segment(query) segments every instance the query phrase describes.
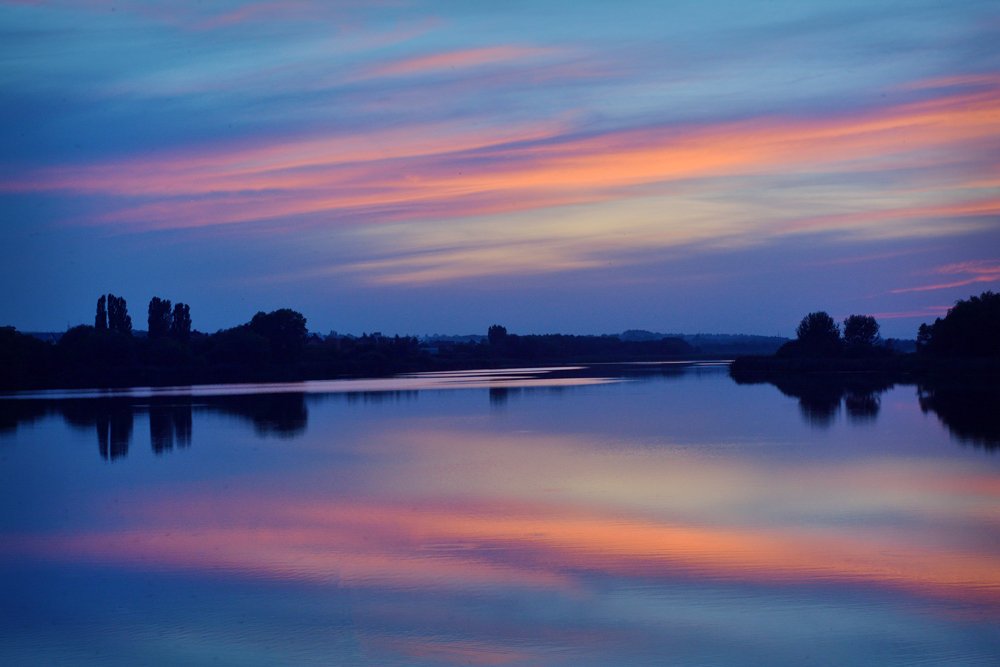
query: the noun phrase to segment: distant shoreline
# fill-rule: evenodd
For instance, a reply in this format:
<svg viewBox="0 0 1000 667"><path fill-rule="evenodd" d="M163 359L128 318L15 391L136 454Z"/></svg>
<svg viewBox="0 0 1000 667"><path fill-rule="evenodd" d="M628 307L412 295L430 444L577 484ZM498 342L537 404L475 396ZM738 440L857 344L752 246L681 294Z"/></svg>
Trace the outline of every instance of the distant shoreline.
<svg viewBox="0 0 1000 667"><path fill-rule="evenodd" d="M37 383L31 386L7 387L0 390L0 400L19 398L18 394L42 391L108 391L138 388L159 389L183 387L199 387L215 385L272 384L278 385L304 382L350 380L376 380L411 374L462 371L483 371L526 368L558 368L564 366L581 366L715 362L732 363L734 355L688 355L606 356L557 359L503 359L481 360L445 359L422 354L419 359L405 367L388 369L382 372L328 373L322 368L307 364L277 365L254 369L230 367L193 369L175 369L131 367L100 370L101 381L88 382L88 378L79 378L74 382Z"/></svg>

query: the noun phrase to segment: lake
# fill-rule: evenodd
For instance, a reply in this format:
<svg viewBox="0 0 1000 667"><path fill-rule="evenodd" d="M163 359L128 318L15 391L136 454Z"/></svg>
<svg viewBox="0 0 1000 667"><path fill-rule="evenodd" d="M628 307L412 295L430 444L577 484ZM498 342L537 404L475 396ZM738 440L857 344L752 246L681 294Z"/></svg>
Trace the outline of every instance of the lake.
<svg viewBox="0 0 1000 667"><path fill-rule="evenodd" d="M840 378L819 382L737 384L717 362L425 374L391 379L111 392L38 392L0 402L0 664L16 665L1000 665L1000 461L995 392Z"/></svg>

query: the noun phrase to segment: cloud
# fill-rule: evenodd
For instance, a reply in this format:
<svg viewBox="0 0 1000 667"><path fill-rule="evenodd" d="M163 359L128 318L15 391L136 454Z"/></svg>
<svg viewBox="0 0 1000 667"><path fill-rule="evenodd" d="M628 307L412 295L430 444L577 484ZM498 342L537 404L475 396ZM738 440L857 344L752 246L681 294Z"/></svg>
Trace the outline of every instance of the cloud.
<svg viewBox="0 0 1000 667"><path fill-rule="evenodd" d="M979 283L994 282L1000 280L1000 262L993 261L973 261L951 264L935 268L932 272L941 275L947 275L968 276L959 280L891 290L893 294L928 291L959 287Z"/></svg>
<svg viewBox="0 0 1000 667"><path fill-rule="evenodd" d="M112 225L120 231L254 226L281 235L297 230L334 230L356 250L352 257L267 278L273 280L353 274L365 282L384 285L429 283L478 276L540 274L646 261L658 249L697 243L725 246L759 244L781 236L832 233L854 238L883 239L948 235L990 227L1000 215L1000 203L991 184L989 148L1000 134L1000 90L952 93L932 100L838 115L790 118L766 116L748 121L657 125L581 133L570 118L483 127L468 123L440 123L265 143L246 142L92 165L38 170L0 184L7 192L62 192L106 197L110 206L78 223ZM945 284L901 289L896 292L927 290L991 280L992 274L978 274ZM956 161L987 161L958 171L949 166Z"/></svg>
<svg viewBox="0 0 1000 667"><path fill-rule="evenodd" d="M948 312L949 306L928 306L919 310L883 312L872 314L877 319L902 319L917 318L942 317Z"/></svg>
<svg viewBox="0 0 1000 667"><path fill-rule="evenodd" d="M137 229L222 224L317 213L387 216L393 219L421 219L509 212L634 196L633 188L694 179L811 172L864 173L881 169L885 159L905 163L908 155L919 165L929 151L947 151L938 160L948 161L1000 136L1000 91L947 96L929 101L834 117L809 119L770 117L735 123L652 126L586 134L575 133L566 121L480 129L435 125L344 136L320 137L256 147L198 149L164 158L145 158L77 167L40 170L2 184L6 192L57 191L155 199L155 205L144 204L102 217L104 222L128 222ZM943 215L995 214L995 200L984 203L955 202L940 209ZM876 210L856 214L880 216Z"/></svg>
<svg viewBox="0 0 1000 667"><path fill-rule="evenodd" d="M413 57L374 67L369 72L370 76L394 76L416 74L443 70L471 68L486 65L506 64L558 53L554 48L537 48L514 45L499 46L451 51Z"/></svg>

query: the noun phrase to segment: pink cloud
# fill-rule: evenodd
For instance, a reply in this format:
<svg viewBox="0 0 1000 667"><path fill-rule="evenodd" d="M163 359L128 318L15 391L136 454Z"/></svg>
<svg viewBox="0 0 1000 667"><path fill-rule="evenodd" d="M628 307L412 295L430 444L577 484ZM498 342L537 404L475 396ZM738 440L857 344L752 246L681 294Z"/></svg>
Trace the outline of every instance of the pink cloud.
<svg viewBox="0 0 1000 667"><path fill-rule="evenodd" d="M1000 263L993 261L974 261L946 265L933 269L931 273L946 275L958 275L965 274L971 276L961 280L891 290L890 293L896 294L901 293L937 290L964 286L972 284L992 282L1000 280Z"/></svg>
<svg viewBox="0 0 1000 667"><path fill-rule="evenodd" d="M347 217L388 220L471 216L632 197L637 186L739 175L766 175L820 171L866 171L876 168L871 161L917 154L921 160L942 149L994 141L1000 134L1000 90L959 94L857 114L813 119L762 118L743 122L706 125L654 126L579 136L563 121L513 127L465 130L442 126L397 128L363 135L320 137L260 146L220 146L160 157L39 171L0 184L2 191L59 191L113 195L147 201L134 205L127 203L98 219L142 229L229 224L272 218L324 214L327 220ZM939 205L877 210L800 220L772 229L774 234L881 222L890 219L997 215L1000 211L1000 200L983 197ZM516 47L480 51L480 61L520 52ZM444 66L455 54L449 55L403 67Z"/></svg>
<svg viewBox="0 0 1000 667"><path fill-rule="evenodd" d="M522 60L555 53L554 49L533 48L514 45L499 46L453 51L415 57L376 67L370 71L370 76L392 76L440 70L464 68Z"/></svg>
<svg viewBox="0 0 1000 667"><path fill-rule="evenodd" d="M877 319L897 319L916 318L941 317L945 315L950 307L947 306L929 306L921 310L911 311L896 311L875 313L871 315Z"/></svg>

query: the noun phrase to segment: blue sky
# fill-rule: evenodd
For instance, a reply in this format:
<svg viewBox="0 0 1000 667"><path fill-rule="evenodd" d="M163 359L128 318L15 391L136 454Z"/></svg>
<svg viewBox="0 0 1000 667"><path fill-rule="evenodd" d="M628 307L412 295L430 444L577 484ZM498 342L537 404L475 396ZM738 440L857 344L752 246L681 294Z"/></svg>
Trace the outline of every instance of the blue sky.
<svg viewBox="0 0 1000 667"><path fill-rule="evenodd" d="M152 295L190 303L195 328L210 331L247 321L256 311L289 306L303 312L315 331L480 332L496 321L517 332L605 333L627 329L788 334L808 310L878 315L886 335L908 337L960 298L998 287L1000 263L1000 10L994 2L526 3L0 2L0 282L0 322L26 330L51 330L90 320L98 294L124 295L138 323Z"/></svg>

